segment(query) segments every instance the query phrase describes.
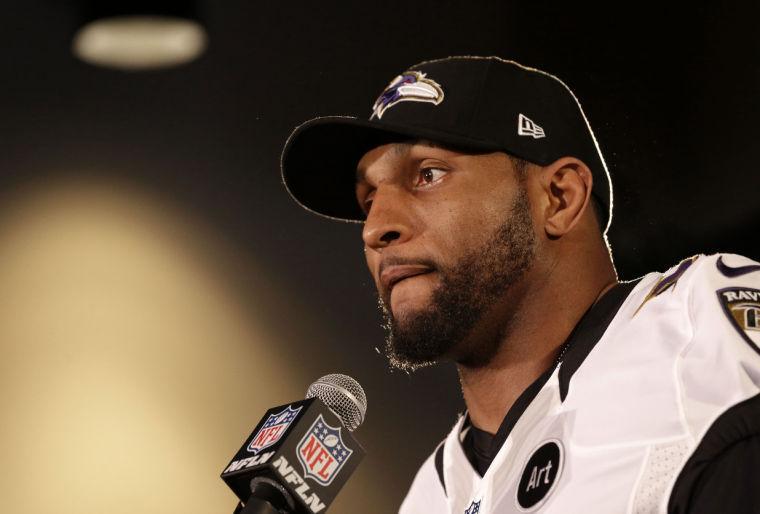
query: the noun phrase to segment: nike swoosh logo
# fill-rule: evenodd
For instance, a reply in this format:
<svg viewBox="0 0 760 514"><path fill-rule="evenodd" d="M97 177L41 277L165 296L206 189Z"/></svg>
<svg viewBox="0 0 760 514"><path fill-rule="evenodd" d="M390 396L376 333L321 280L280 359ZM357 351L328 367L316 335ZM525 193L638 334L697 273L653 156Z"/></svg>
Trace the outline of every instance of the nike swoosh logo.
<svg viewBox="0 0 760 514"><path fill-rule="evenodd" d="M756 271L760 271L760 265L748 265L736 267L731 267L725 264L722 259L722 256L720 256L716 264L719 271L726 277L733 278Z"/></svg>

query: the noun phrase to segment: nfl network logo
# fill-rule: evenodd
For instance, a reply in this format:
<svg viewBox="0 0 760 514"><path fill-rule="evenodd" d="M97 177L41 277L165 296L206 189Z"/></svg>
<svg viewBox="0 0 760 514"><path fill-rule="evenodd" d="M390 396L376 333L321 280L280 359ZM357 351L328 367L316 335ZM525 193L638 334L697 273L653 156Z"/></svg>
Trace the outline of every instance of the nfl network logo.
<svg viewBox="0 0 760 514"><path fill-rule="evenodd" d="M327 424L321 414L320 414L297 446L296 450L298 458L303 467L305 476L313 479L324 486L330 485L345 463L350 457L353 451L345 445L341 436L341 427L333 427Z"/></svg>
<svg viewBox="0 0 760 514"><path fill-rule="evenodd" d="M252 453L257 453L263 449L271 446L278 442L282 436L301 410L302 406L294 410L289 405L286 409L278 413L270 414L266 421L252 439L248 446L247 450Z"/></svg>

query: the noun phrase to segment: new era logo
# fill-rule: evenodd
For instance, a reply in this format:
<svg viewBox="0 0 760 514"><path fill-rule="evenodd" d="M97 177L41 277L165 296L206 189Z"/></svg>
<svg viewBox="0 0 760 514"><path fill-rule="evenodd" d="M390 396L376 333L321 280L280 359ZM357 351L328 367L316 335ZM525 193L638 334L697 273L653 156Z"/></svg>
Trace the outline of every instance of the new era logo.
<svg viewBox="0 0 760 514"><path fill-rule="evenodd" d="M523 136L531 136L535 139L543 138L546 134L543 128L522 114L519 114L518 123L518 135Z"/></svg>

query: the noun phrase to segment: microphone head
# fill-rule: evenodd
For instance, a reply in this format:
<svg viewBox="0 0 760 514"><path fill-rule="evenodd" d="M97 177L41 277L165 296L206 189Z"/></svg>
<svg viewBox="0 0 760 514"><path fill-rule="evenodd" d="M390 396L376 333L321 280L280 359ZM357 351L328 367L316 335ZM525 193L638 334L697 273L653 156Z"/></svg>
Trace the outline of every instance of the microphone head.
<svg viewBox="0 0 760 514"><path fill-rule="evenodd" d="M348 430L353 431L363 423L366 414L367 402L365 392L358 382L349 376L335 373L323 376L310 385L306 394L307 399L315 397L319 399L337 415Z"/></svg>

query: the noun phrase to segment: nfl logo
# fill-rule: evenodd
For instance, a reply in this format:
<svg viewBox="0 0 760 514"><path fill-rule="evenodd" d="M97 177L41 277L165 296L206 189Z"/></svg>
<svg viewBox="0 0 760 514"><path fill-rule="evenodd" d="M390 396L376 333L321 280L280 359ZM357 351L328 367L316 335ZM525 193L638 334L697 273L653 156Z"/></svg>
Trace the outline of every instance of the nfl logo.
<svg viewBox="0 0 760 514"><path fill-rule="evenodd" d="M341 427L333 427L327 424L320 414L296 448L297 456L303 467L305 476L313 479L325 487L330 484L353 452L344 443L341 436Z"/></svg>
<svg viewBox="0 0 760 514"><path fill-rule="evenodd" d="M277 443L296 417L302 408L292 409L289 405L286 410L274 414L270 414L266 421L252 439L247 449L250 452L255 454L263 449L273 445Z"/></svg>

